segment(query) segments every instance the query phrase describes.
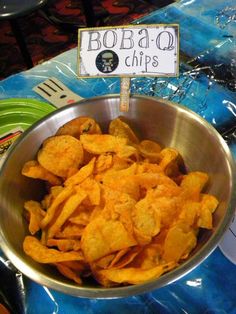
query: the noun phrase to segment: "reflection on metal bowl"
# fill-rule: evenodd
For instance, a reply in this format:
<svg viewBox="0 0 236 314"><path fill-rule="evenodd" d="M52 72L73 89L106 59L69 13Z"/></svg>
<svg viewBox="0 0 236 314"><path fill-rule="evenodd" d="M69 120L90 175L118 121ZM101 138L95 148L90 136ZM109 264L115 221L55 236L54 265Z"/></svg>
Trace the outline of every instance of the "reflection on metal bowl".
<svg viewBox="0 0 236 314"><path fill-rule="evenodd" d="M227 145L215 129L199 116L185 108L175 104L156 98L140 96L132 96L130 100L130 108L128 113L119 113L119 95L110 95L109 96L84 100L77 104L62 108L47 116L35 124L24 133L10 151L1 171L0 182L0 193L1 197L0 212L0 225L1 245L5 254L20 271L33 280L41 284L65 293L81 297L98 298L125 297L150 291L159 288L176 280L190 271L209 255L217 245L228 227L233 215L236 200L233 194L233 187L235 183L234 163ZM105 132L110 121L118 116L123 115L128 123L137 133L140 138L156 140L165 146L175 147L182 155L188 170L198 170L207 172L210 177L209 193L213 194L219 199L220 203L214 215L214 230L204 230L199 235L198 245L187 260L177 268L157 279L138 285L107 288L103 288L90 282L80 286L70 282L57 273L51 266L39 264L35 262L22 251L22 242L28 230L22 215L24 201L30 199L40 199L43 191L40 183L21 176L21 169L24 163L34 157L44 139L54 134L58 128L66 122L80 115L86 115L95 118Z"/></svg>

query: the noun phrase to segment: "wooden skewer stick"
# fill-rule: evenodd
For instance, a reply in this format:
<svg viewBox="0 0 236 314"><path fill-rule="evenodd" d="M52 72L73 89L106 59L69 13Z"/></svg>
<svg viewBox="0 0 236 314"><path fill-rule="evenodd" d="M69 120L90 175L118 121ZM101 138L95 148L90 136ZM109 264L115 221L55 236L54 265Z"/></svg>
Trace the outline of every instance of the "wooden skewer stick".
<svg viewBox="0 0 236 314"><path fill-rule="evenodd" d="M119 108L121 112L128 112L129 110L130 91L130 78L126 77L122 77L124 78L121 78L120 98L120 108Z"/></svg>

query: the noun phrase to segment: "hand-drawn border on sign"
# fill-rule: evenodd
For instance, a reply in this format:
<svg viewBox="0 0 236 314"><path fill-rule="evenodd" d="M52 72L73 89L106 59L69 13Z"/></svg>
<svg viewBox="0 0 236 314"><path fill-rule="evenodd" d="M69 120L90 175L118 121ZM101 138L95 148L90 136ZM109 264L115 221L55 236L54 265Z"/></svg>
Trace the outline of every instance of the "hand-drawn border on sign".
<svg viewBox="0 0 236 314"><path fill-rule="evenodd" d="M179 75L179 53L180 47L179 24L135 24L116 26L99 27L87 28L82 28L78 29L78 44L77 51L78 49L77 58L77 74L78 78L92 78L121 77L119 78L126 77L130 78L135 77L178 77ZM176 34L177 40L177 52L176 64L175 73L177 74L164 74L164 73L152 75L148 74L139 74L131 75L133 74L118 75L120 74L112 75L101 74L99 75L91 75L87 76L85 75L81 75L80 70L81 59L80 55L81 41L81 33L87 31L85 32L91 31L98 30L96 31L111 30L117 29L134 28L148 28L169 27L174 28Z"/></svg>

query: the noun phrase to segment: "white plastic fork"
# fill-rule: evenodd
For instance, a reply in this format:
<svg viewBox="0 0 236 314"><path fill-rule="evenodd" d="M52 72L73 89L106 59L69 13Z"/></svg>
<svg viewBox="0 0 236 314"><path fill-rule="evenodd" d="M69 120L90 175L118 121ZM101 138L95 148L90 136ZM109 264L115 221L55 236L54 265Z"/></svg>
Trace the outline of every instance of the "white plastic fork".
<svg viewBox="0 0 236 314"><path fill-rule="evenodd" d="M34 87L33 90L37 93L42 97L54 105L59 108L76 102L82 100L83 98L73 92L60 81L54 77L52 77Z"/></svg>

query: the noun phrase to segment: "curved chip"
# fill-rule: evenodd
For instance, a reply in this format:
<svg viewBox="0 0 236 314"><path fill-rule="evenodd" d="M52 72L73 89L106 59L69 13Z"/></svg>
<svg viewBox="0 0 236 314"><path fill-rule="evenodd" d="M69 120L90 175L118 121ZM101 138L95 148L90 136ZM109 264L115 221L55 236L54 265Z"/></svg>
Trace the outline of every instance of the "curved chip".
<svg viewBox="0 0 236 314"><path fill-rule="evenodd" d="M164 247L163 259L168 262L169 261L173 261L177 262L182 258L186 258L188 255L196 245L197 243L197 239L195 234L194 231L190 230L189 231L183 230L184 229L180 226L176 225L169 229L165 240Z"/></svg>
<svg viewBox="0 0 236 314"><path fill-rule="evenodd" d="M140 240L138 236L140 234L147 238L150 242L153 236L157 235L159 233L161 226L161 219L159 211L156 210L152 203L146 198L144 198L135 204L134 208L132 212L132 218L134 225L134 231L137 236L137 238L138 242L142 242L139 244L144 244L143 241L138 241ZM136 230L138 231L136 234Z"/></svg>
<svg viewBox="0 0 236 314"><path fill-rule="evenodd" d="M66 178L71 168L78 169L81 164L83 160L83 148L79 140L69 135L62 135L58 136L54 136L47 139L43 142L43 146L39 151L37 157L39 164L52 173L60 177Z"/></svg>
<svg viewBox="0 0 236 314"><path fill-rule="evenodd" d="M59 193L52 202L50 206L47 211L45 216L41 222L41 228L45 228L51 221L53 218L55 214L55 213L61 204L66 200L74 193L74 189L72 186L68 186L61 190Z"/></svg>
<svg viewBox="0 0 236 314"><path fill-rule="evenodd" d="M74 251L78 251L81 247L80 241L79 240L71 239L48 239L47 242L47 246L50 247L57 247L59 250L64 252L73 250Z"/></svg>
<svg viewBox="0 0 236 314"><path fill-rule="evenodd" d="M123 122L120 118L115 118L117 119L112 120L109 125L109 134L119 137L124 138L126 138L128 144L137 144L139 143L139 139L138 138L135 134L134 132L127 123Z"/></svg>
<svg viewBox="0 0 236 314"><path fill-rule="evenodd" d="M81 134L101 134L101 130L100 127L97 122L93 119L89 117L85 116L81 116L71 120L58 129L58 130L55 135L70 135L79 139Z"/></svg>
<svg viewBox="0 0 236 314"><path fill-rule="evenodd" d="M40 263L54 263L66 261L78 261L83 260L83 256L82 256L81 252L74 251L66 252L62 252L55 249L52 249L48 248L41 243L36 237L30 236L26 236L24 240L23 245L24 252L36 261Z"/></svg>
<svg viewBox="0 0 236 314"><path fill-rule="evenodd" d="M114 220L107 220L102 217L97 217L88 224L83 233L81 240L81 248L84 254L86 261L91 262L95 261L105 256L117 251L136 245L137 243L131 234L128 233L122 223L118 221Z"/></svg>
<svg viewBox="0 0 236 314"><path fill-rule="evenodd" d="M151 140L142 140L138 146L138 149L140 153L143 157L148 159L151 162L159 162L161 158L160 157L161 146L156 142Z"/></svg>
<svg viewBox="0 0 236 314"><path fill-rule="evenodd" d="M43 167L35 160L32 160L25 163L22 169L22 174L25 176L37 179L39 179L47 181L52 185L60 185L62 182L61 178L58 177Z"/></svg>
<svg viewBox="0 0 236 314"><path fill-rule="evenodd" d="M56 266L59 272L63 275L69 279L73 280L74 281L78 284L81 285L82 283L82 281L78 273L79 272L77 272L69 267L61 263L55 263Z"/></svg>
<svg viewBox="0 0 236 314"><path fill-rule="evenodd" d="M126 158L137 154L137 152L136 148L127 144L127 139L125 138L115 136L108 134L84 134L80 136L80 140L82 144L84 149L90 153L100 155L100 154L111 153L116 153L119 157L124 158Z"/></svg>
<svg viewBox="0 0 236 314"><path fill-rule="evenodd" d="M67 186L72 186L77 185L81 183L93 173L95 162L95 158L92 158L86 165L82 167L73 175L66 180L65 179L64 185Z"/></svg>
<svg viewBox="0 0 236 314"><path fill-rule="evenodd" d="M62 208L60 213L55 221L48 229L48 238L53 238L55 234L59 231L61 227L72 214L78 207L85 198L87 195L87 194L84 190L80 189L76 191L76 193L69 197L64 204L64 206Z"/></svg>
<svg viewBox="0 0 236 314"><path fill-rule="evenodd" d="M109 281L117 283L142 284L141 283L152 280L153 279L159 278L162 274L172 269L176 266L176 263L172 262L168 263L166 263L162 265L159 265L153 268L149 269L134 268L130 267L131 268L115 269L117 268L100 270L100 272L99 270L100 276L105 277L106 280Z"/></svg>
<svg viewBox="0 0 236 314"><path fill-rule="evenodd" d="M46 213L45 212L42 208L40 203L35 201L31 201L33 200L25 202L24 207L29 213L29 230L32 235L39 231L40 229L40 224L42 220Z"/></svg>

